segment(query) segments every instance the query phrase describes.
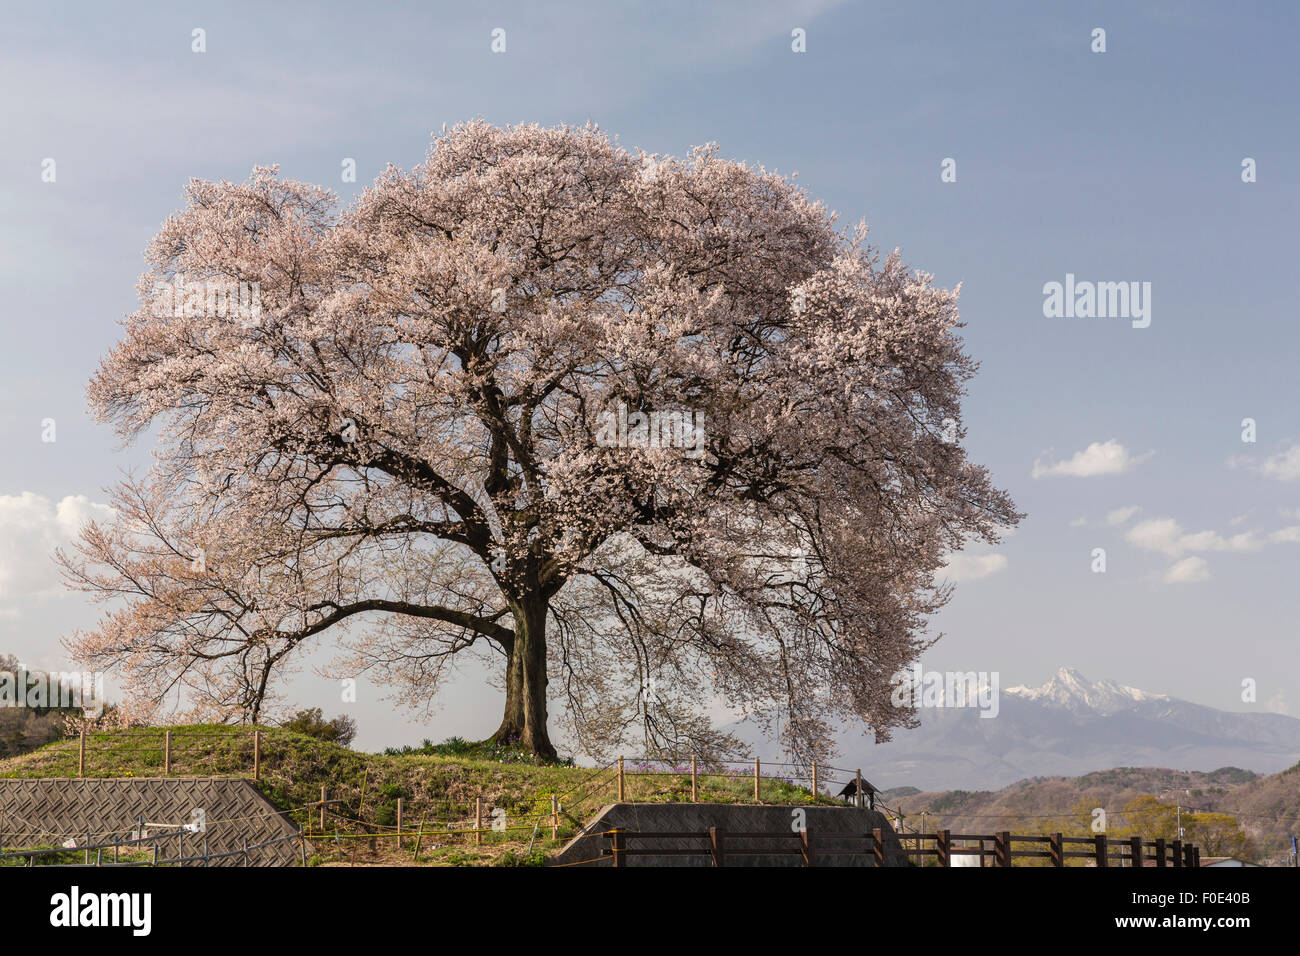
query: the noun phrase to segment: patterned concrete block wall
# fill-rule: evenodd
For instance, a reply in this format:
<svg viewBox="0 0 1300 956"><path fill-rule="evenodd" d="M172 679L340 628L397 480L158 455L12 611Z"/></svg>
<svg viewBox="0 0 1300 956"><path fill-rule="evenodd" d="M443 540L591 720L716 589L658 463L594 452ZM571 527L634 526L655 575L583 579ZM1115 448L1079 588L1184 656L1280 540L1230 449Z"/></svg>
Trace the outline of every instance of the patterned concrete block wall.
<svg viewBox="0 0 1300 956"><path fill-rule="evenodd" d="M63 845L68 838L85 847L88 833L91 843L112 842L114 837L127 840L143 815L150 834L171 831L196 820L195 810L202 810L205 832L171 836L159 841L159 858L202 855L206 839L208 854L230 852L296 834L298 829L261 795L247 779L212 778L48 779L0 779L0 850ZM288 841L249 852L252 866L293 865L299 861L301 849L297 841ZM244 863L242 854L211 861L211 866L240 866ZM152 852L152 842L140 845Z"/></svg>

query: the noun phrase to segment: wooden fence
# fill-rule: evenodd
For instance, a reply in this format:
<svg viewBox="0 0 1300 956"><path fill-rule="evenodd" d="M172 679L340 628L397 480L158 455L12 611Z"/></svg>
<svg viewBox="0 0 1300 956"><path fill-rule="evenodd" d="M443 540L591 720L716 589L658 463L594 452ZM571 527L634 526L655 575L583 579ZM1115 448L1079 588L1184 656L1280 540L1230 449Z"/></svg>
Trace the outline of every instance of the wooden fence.
<svg viewBox="0 0 1300 956"><path fill-rule="evenodd" d="M1167 841L1162 838L1146 841L1139 837L1111 839L1102 833L1093 837L1072 837L1057 833L1046 835L1015 835L1007 831L991 834L954 834L947 830L901 835L904 855L918 863L934 858L938 866L951 867L955 855L977 856L980 866L1012 867L1016 859L1046 859L1056 868L1064 867L1068 858L1086 859L1097 867L1143 867L1149 859L1158 867L1199 867L1199 847L1177 840ZM861 849L819 849L811 832L732 832L713 827L706 832L646 832L615 829L602 834L611 843L599 861L617 867L625 866L632 856L684 856L709 857L712 866L722 867L731 856L799 856L801 866L815 866L818 859L830 856L863 856L877 867L886 865L887 852L883 831L878 828L867 834L827 834L838 843L860 840ZM728 848L729 840L763 841L767 846ZM632 838L641 842L668 841L668 845L630 847ZM975 842L977 846L957 846L954 841ZM681 841L695 841L697 845L682 845ZM1028 844L1031 848L1016 848L1017 844Z"/></svg>
<svg viewBox="0 0 1300 956"><path fill-rule="evenodd" d="M196 732L156 728L124 730L82 731L76 738L76 778L134 776L142 763L152 776L248 776L258 781L268 763L273 765L282 742L265 734L261 728L248 727L221 732ZM699 761L693 757L679 764L650 758L620 756L614 763L593 769L608 773L600 788L604 796L624 803L628 798L630 780L675 780L689 786L690 802L703 802L708 789L726 790L729 797L752 796L754 803L763 803L763 787L783 782L803 786L824 797L843 786L853 795L844 799L858 806L875 807L875 790L859 771L812 763L806 768L787 763L763 763L760 759ZM130 774L118 770L116 759L127 755L135 760Z"/></svg>
<svg viewBox="0 0 1300 956"><path fill-rule="evenodd" d="M249 776L259 781L266 753L267 739L260 728L251 728L243 731L197 733L181 732L174 736L171 729L116 731L81 731L77 736L77 778L87 777L87 757L133 755L134 759L157 769L159 775ZM107 774L94 772L93 776L117 776L109 766ZM216 747L210 744L215 741L221 745Z"/></svg>

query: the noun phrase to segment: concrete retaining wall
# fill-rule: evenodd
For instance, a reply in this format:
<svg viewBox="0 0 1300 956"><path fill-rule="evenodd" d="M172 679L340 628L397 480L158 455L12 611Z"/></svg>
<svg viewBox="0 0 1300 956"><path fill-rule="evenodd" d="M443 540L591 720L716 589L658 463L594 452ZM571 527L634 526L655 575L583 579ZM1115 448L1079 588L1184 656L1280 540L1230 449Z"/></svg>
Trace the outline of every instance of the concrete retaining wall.
<svg viewBox="0 0 1300 956"><path fill-rule="evenodd" d="M874 866L868 842L860 838L878 827L884 832L887 866L907 866L896 835L888 820L878 811L846 807L808 807L667 803L625 803L608 805L551 860L555 864L571 864L600 857L610 846L610 840L600 834L615 828L647 833L684 832L703 834L702 839L628 839L629 849L707 847L707 831L714 827L724 830L724 850L772 848L774 842L725 837L725 831L791 834L796 809L802 810L813 846L814 866ZM707 852L697 856L628 856L627 866L707 867L713 865ZM802 866L799 855L725 855L724 866ZM853 855L818 855L818 850L854 849ZM791 838L787 845L793 848L799 844Z"/></svg>

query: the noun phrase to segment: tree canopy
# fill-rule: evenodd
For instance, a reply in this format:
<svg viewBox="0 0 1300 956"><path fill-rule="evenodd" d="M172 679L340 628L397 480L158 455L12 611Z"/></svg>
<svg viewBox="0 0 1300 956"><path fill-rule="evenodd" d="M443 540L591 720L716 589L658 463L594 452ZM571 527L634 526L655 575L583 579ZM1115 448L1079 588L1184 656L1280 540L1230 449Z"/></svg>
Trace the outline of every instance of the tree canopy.
<svg viewBox="0 0 1300 956"><path fill-rule="evenodd" d="M547 705L554 703L575 745L594 755L636 736L656 755L716 752L732 743L708 717L720 707L770 723L799 758L826 751L836 721L862 719L882 738L914 716L890 704L890 679L927 645L927 621L950 592L936 577L947 553L973 537L991 541L1021 515L963 450L960 400L975 367L958 337L957 295L868 244L865 226L839 232L834 216L785 177L721 158L713 146L676 158L628 152L595 128L493 127L476 121L443 131L414 170L389 168L345 209L331 192L258 167L246 183L190 181L183 210L167 220L148 250L139 306L87 390L93 410L128 439L152 433L156 464L114 491L115 520L87 527L77 548L61 557L70 583L111 602L98 626L69 640L78 658L121 669L129 695L160 702L175 692L208 717L257 720L276 700L276 684L306 645L329 639L343 649L339 673L372 673L411 705L428 704L465 654L489 661L507 693L497 738L553 756Z"/></svg>

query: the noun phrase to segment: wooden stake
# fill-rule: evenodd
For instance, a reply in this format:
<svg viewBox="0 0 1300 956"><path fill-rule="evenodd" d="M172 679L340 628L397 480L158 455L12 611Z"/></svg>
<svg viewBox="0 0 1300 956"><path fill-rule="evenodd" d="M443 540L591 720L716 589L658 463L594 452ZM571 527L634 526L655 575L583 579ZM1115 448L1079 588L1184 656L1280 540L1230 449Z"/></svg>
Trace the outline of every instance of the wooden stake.
<svg viewBox="0 0 1300 956"><path fill-rule="evenodd" d="M322 784L321 791L321 803L319 817L320 831L323 837L325 830L325 804L327 797L326 787Z"/></svg>
<svg viewBox="0 0 1300 956"><path fill-rule="evenodd" d="M418 862L421 848L423 827L427 814L426 810L419 823L413 859L414 862Z"/></svg>
<svg viewBox="0 0 1300 956"><path fill-rule="evenodd" d="M817 765L816 761L814 760L811 765L811 788L815 802L819 793Z"/></svg>
<svg viewBox="0 0 1300 956"><path fill-rule="evenodd" d="M558 840L559 816L559 805L557 795L551 795L551 809L553 822L552 831L552 840Z"/></svg>
<svg viewBox="0 0 1300 956"><path fill-rule="evenodd" d="M625 802L624 762L624 757L620 755L618 759L617 780L617 799L619 803Z"/></svg>
<svg viewBox="0 0 1300 956"><path fill-rule="evenodd" d="M862 779L860 769L855 770L855 805L859 808L863 806L862 793Z"/></svg>
<svg viewBox="0 0 1300 956"><path fill-rule="evenodd" d="M754 803L760 802L760 760L755 757L754 764Z"/></svg>
<svg viewBox="0 0 1300 956"><path fill-rule="evenodd" d="M698 802L697 775L697 770L696 759L693 755L691 758L691 795L693 803Z"/></svg>

